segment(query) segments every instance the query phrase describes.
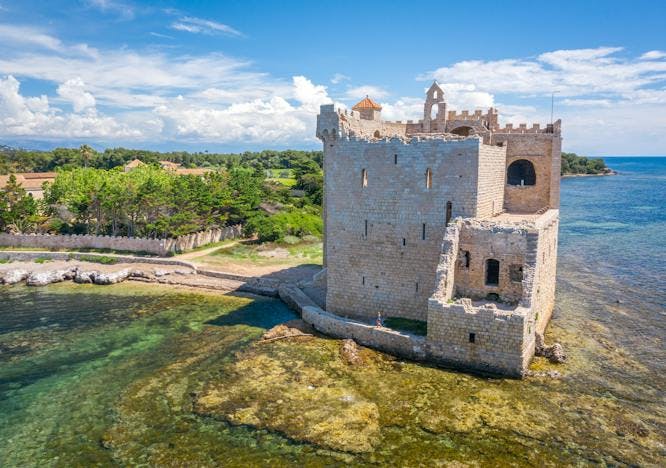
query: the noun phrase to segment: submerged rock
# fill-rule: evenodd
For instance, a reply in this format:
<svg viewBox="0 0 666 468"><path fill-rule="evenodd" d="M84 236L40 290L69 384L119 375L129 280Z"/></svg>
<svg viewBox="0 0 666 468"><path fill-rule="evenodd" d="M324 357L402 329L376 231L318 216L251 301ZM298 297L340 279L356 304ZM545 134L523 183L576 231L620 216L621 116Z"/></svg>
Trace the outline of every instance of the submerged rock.
<svg viewBox="0 0 666 468"><path fill-rule="evenodd" d="M376 404L364 398L335 376L329 375L321 368L307 361L290 359L286 361L265 353L247 353L224 373L229 379L210 381L195 400L194 411L199 414L224 420L235 425L247 425L279 431L294 439L308 442L331 449L354 453L371 452L379 439L379 411ZM290 343L282 347L292 348Z"/></svg>
<svg viewBox="0 0 666 468"><path fill-rule="evenodd" d="M351 365L357 365L362 363L362 359L359 353L359 348L355 341L351 339L344 339L341 344L340 349L340 353L345 362Z"/></svg>
<svg viewBox="0 0 666 468"><path fill-rule="evenodd" d="M29 275L29 271L22 269L11 269L13 270L8 270L4 272L0 273L0 284L4 284L11 285L18 283L26 279Z"/></svg>
<svg viewBox="0 0 666 468"><path fill-rule="evenodd" d="M543 335L539 333L536 333L536 337L535 356L541 356L547 358L550 362L555 363L562 363L566 361L566 354L561 344L560 343L556 343L550 346L545 344Z"/></svg>
<svg viewBox="0 0 666 468"><path fill-rule="evenodd" d="M265 332L262 336L262 341L270 341L282 338L301 336L311 336L311 330L307 324L301 320L293 320L283 324L279 324Z"/></svg>
<svg viewBox="0 0 666 468"><path fill-rule="evenodd" d="M30 286L42 286L74 278L75 272L74 268L61 268L59 269L52 269L44 271L34 271L29 274L26 279L26 284Z"/></svg>

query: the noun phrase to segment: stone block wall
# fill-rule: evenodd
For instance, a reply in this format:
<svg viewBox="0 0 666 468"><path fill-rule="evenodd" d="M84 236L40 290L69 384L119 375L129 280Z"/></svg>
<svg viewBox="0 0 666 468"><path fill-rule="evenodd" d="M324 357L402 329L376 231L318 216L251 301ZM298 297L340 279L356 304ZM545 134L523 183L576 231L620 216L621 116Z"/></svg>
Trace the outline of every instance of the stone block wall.
<svg viewBox="0 0 666 468"><path fill-rule="evenodd" d="M507 169L515 161L523 159L530 161L533 165L536 173L536 184L521 186L505 184L504 207L505 211L514 212L533 213L544 208L559 208L560 150L560 135L548 133L494 133L491 140L492 144L503 144L507 150L506 165Z"/></svg>
<svg viewBox="0 0 666 468"><path fill-rule="evenodd" d="M506 148L486 145L481 145L479 155L478 182L478 196L476 217L487 217L502 212L504 205L506 154Z"/></svg>
<svg viewBox="0 0 666 468"><path fill-rule="evenodd" d="M426 338L390 329L377 327L364 323L342 318L323 310L316 306L304 306L302 310L302 319L313 326L317 330L329 336L340 338L350 338L362 345L387 352L391 354L415 360L423 360L426 356Z"/></svg>
<svg viewBox="0 0 666 468"><path fill-rule="evenodd" d="M375 317L379 311L386 315L426 320L427 300L433 293L442 240L446 225L447 203L451 203L451 216L473 217L477 215L478 207L480 140L476 138L449 140L442 138L372 140L343 137L325 140L324 172L325 176L325 254L328 271L327 310L348 316ZM492 166L498 172L492 179L496 181L503 177L504 155L502 148L484 148L484 158L497 160ZM489 190L498 193L498 184L488 184ZM428 187L428 169L431 182Z"/></svg>
<svg viewBox="0 0 666 468"><path fill-rule="evenodd" d="M459 367L464 367L487 372L498 373L514 376L522 376L533 354L533 342L526 342L525 338L527 326L526 315L527 311L519 307L512 311L502 311L490 306L473 307L468 299L452 304L448 304L433 298L429 303L427 347L429 356L434 360Z"/></svg>
<svg viewBox="0 0 666 468"><path fill-rule="evenodd" d="M238 225L217 229L213 229L183 236L173 239L132 238L119 236L71 235L27 234L20 235L0 233L0 245L8 247L58 249L74 250L79 249L105 249L132 252L143 252L156 255L164 256L174 253L178 253L222 240L240 237L242 233L242 226Z"/></svg>
<svg viewBox="0 0 666 468"><path fill-rule="evenodd" d="M540 333L544 332L551 317L554 305L555 297L558 239L559 217L559 210L549 210L537 222L538 231L529 235L528 241L535 262L533 284L530 288L532 294L529 299L536 331Z"/></svg>

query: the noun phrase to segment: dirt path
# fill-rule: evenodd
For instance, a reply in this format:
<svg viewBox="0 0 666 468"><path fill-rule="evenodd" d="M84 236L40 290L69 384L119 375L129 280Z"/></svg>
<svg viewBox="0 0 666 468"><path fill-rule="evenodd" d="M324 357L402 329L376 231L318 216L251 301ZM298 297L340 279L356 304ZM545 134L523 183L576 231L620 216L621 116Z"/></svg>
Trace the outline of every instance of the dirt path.
<svg viewBox="0 0 666 468"><path fill-rule="evenodd" d="M192 260L202 256L205 256L214 252L222 248L227 248L236 245L240 241L236 240L225 245L219 245L205 249L188 252L181 254L175 255L173 258L181 260Z"/></svg>

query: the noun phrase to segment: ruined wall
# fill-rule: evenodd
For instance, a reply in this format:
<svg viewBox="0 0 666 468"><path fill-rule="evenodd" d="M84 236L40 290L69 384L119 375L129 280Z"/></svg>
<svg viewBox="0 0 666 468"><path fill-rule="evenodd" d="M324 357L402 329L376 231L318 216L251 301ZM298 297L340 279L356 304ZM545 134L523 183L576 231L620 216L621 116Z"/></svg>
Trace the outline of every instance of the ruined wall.
<svg viewBox="0 0 666 468"><path fill-rule="evenodd" d="M0 246L57 249L105 249L132 252L143 252L163 256L173 253L177 253L211 243L238 237L242 234L242 226L238 225L217 229L213 229L183 236L173 239L130 238L121 236L68 235L33 234L13 235L15 234L0 233Z"/></svg>
<svg viewBox="0 0 666 468"><path fill-rule="evenodd" d="M452 203L451 216L476 217L478 202L478 161L481 143L475 138L450 141L441 138L388 139L370 142L363 139L338 138L325 140L325 193L326 265L328 269L327 309L336 313L374 318L379 310L384 314L425 320L428 299L435 288L435 275L445 226L447 201ZM492 148L485 156L498 158L497 167L501 167L504 156L500 148ZM426 172L430 168L432 175L431 189L426 186ZM363 187L363 170L367 176L367 186Z"/></svg>
<svg viewBox="0 0 666 468"><path fill-rule="evenodd" d="M517 303L521 300L523 293L522 274L520 280L511 280L511 268L523 268L524 256L527 246L526 231L519 228L497 226L489 223L482 223L472 220L466 220L462 223L459 245L458 259L456 263L455 276L455 293L457 297L468 297L474 299L484 299L491 293L498 295L501 301L509 303ZM486 261L489 259L499 260L499 281L497 285L486 285ZM465 252L469 252L469 267L467 265Z"/></svg>
<svg viewBox="0 0 666 468"><path fill-rule="evenodd" d="M429 301L427 346L428 356L434 360L455 366L514 376L521 376L526 368L533 354L533 340L530 347L525 338L527 323L525 319L526 311L521 308L511 311L498 310L491 305L478 307L472 307L470 299L464 299L454 304L448 304L435 298Z"/></svg>
<svg viewBox="0 0 666 468"><path fill-rule="evenodd" d="M537 222L537 231L528 233L528 261L534 264L533 273L525 277L525 288L532 293L525 297L521 304L531 307L532 317L537 332L543 333L551 317L555 298L559 216L559 210L548 210Z"/></svg>

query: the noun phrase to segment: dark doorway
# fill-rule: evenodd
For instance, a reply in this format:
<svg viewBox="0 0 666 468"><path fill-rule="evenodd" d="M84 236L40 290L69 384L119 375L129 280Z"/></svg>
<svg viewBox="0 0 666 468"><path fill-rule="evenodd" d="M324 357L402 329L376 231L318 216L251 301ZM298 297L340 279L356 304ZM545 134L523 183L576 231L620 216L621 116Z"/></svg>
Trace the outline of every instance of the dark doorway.
<svg viewBox="0 0 666 468"><path fill-rule="evenodd" d="M466 126L462 126L454 129L450 132L453 134L461 136L469 136L475 134L474 130L472 127Z"/></svg>
<svg viewBox="0 0 666 468"><path fill-rule="evenodd" d="M499 276L500 264L498 260L492 259L488 259L486 262L486 285L493 286L497 286L499 283Z"/></svg>
<svg viewBox="0 0 666 468"><path fill-rule="evenodd" d="M536 176L534 166L529 160L521 159L510 164L507 170L507 183L510 185L535 185L536 181Z"/></svg>

